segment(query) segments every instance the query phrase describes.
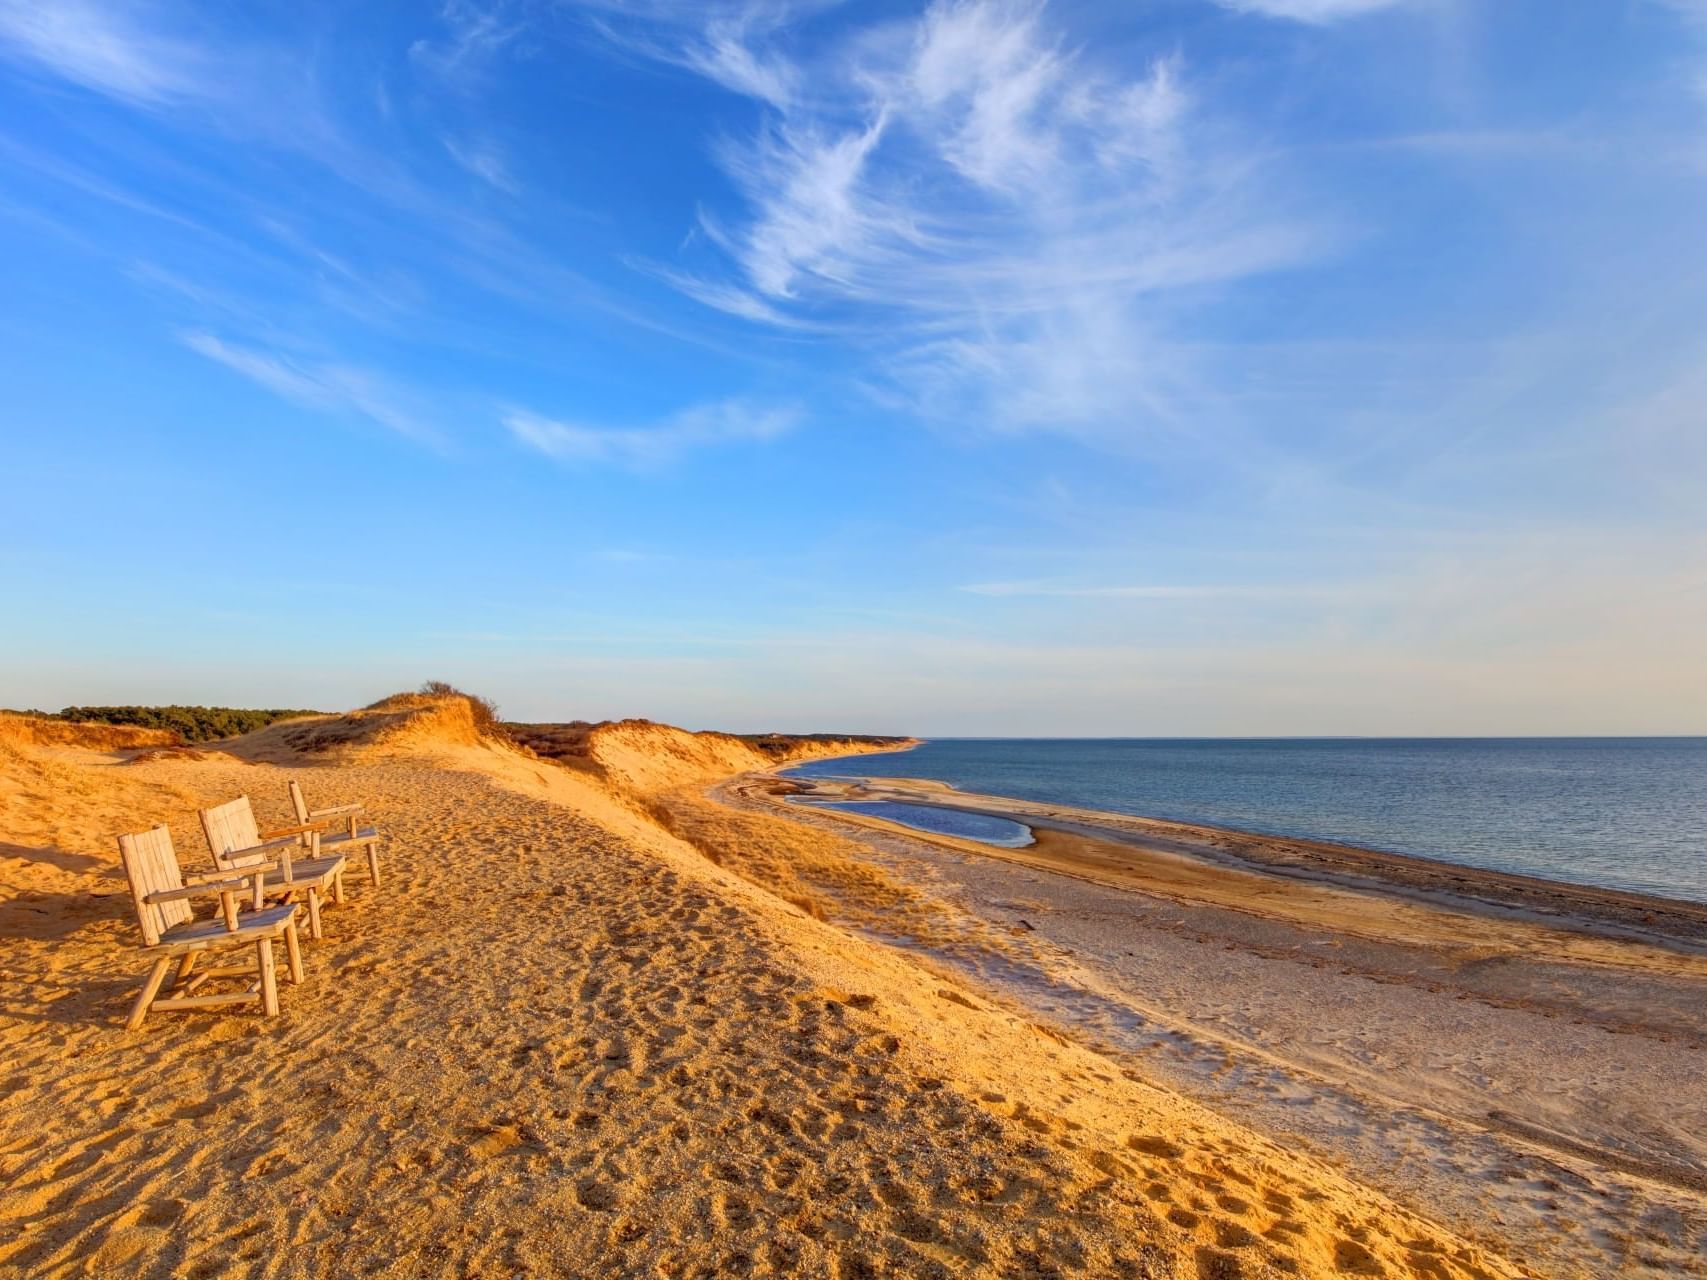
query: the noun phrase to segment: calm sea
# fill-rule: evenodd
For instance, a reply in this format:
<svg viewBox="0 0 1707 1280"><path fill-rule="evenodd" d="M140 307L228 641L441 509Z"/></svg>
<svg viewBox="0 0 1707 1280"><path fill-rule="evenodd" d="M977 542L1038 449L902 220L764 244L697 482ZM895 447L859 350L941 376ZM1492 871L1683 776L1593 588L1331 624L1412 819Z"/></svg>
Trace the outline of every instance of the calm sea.
<svg viewBox="0 0 1707 1280"><path fill-rule="evenodd" d="M1707 738L1093 740L933 740L911 751L807 763L792 772L813 776L929 778L971 791L1281 835L1309 837L1557 879L1707 902Z"/></svg>

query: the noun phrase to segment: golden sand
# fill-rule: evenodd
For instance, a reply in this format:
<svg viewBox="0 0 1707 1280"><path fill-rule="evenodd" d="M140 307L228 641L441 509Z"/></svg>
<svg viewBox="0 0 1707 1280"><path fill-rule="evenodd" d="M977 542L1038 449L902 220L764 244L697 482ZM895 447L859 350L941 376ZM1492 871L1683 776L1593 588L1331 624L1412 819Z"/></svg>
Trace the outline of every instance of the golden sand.
<svg viewBox="0 0 1707 1280"><path fill-rule="evenodd" d="M744 879L670 830L695 818L662 798L688 785L771 763L740 743L651 726L619 726L597 745L594 769L569 770L479 738L464 705L441 699L348 717L282 723L209 752L147 754L102 738L48 742L16 721L0 721L0 1253L0 1275L712 1276L1507 1276L1533 1273L1407 1211L1316 1160L1284 1150L885 948L814 917L855 876L867 901L883 902L884 883L832 849L803 856L777 819L756 815L733 846L773 870ZM249 793L264 823L284 820L290 777L319 805L362 799L387 839L381 892L352 877L352 903L327 913L327 940L306 947L307 982L282 988L283 1013L155 1014L137 1034L121 1027L145 968L113 835L167 820L186 866L206 862L193 807ZM932 905L896 883L889 909L928 918Z"/></svg>

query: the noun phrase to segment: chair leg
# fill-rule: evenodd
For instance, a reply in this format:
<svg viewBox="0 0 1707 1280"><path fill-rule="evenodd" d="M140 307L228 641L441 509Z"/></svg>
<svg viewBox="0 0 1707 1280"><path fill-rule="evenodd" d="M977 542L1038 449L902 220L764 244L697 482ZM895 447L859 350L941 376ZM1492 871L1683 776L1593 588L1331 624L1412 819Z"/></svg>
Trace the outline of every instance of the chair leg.
<svg viewBox="0 0 1707 1280"><path fill-rule="evenodd" d="M276 982L275 963L271 938L258 942L261 988L264 1014L270 1017L279 1014L279 1002Z"/></svg>
<svg viewBox="0 0 1707 1280"><path fill-rule="evenodd" d="M133 1030L141 1025L158 991L164 980L171 963L170 956L161 956L155 962L146 981L133 1006L127 1022L127 1030Z"/></svg>
<svg viewBox="0 0 1707 1280"><path fill-rule="evenodd" d="M371 843L367 847L367 858L370 874L370 882L376 889L379 885L380 879L377 849L375 844Z"/></svg>
<svg viewBox="0 0 1707 1280"><path fill-rule="evenodd" d="M190 977L199 953L192 951L184 954L180 960L174 980L174 987L182 986Z"/></svg>
<svg viewBox="0 0 1707 1280"><path fill-rule="evenodd" d="M320 899L318 889L314 887L309 887L306 892L309 922L309 933L311 938L316 941L320 941L323 935L321 922Z"/></svg>
<svg viewBox="0 0 1707 1280"><path fill-rule="evenodd" d="M346 904L346 894L344 882L344 874L341 869L335 876L333 882L333 902L341 906Z"/></svg>
<svg viewBox="0 0 1707 1280"><path fill-rule="evenodd" d="M303 980L303 970L296 922L293 917L286 925L285 934L289 972L293 983L300 984Z"/></svg>

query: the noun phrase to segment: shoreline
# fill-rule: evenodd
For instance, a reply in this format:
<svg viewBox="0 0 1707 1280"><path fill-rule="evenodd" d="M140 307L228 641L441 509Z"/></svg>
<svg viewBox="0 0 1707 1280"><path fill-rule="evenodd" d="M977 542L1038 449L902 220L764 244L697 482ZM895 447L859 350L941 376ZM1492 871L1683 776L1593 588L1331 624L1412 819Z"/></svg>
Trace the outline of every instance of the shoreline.
<svg viewBox="0 0 1707 1280"><path fill-rule="evenodd" d="M1590 930L1603 935L1707 955L1707 902L1479 867L1425 856L1304 837L1284 836L1216 825L1091 809L967 791L937 780L899 777L836 779L791 775L785 768L770 776L802 793L827 799L882 800L974 813L1021 823L1034 830L1127 846L1149 856L1169 854L1230 869L1388 895L1423 904ZM1071 846L1039 837L1037 844L1018 850L970 842L994 856L1042 852L1049 845L1064 864L1054 869L1073 874ZM896 822L889 824L928 839L947 838ZM1097 879L1094 867L1080 866L1079 871Z"/></svg>
<svg viewBox="0 0 1707 1280"><path fill-rule="evenodd" d="M1016 1016L1087 1045L1130 1074L1187 1096L1283 1145L1324 1157L1412 1208L1440 1215L1462 1232L1487 1232L1557 1277L1707 1275L1707 1103L1697 1066L1707 1047L1707 907L1342 847L961 792L934 780L809 780L767 772L718 783L706 798L731 810L769 812L824 839L853 843L870 869L931 905L930 917L878 908L829 918L967 982ZM1032 826L1037 845L1007 849L858 813L788 804L788 794L811 789L824 798L884 799L987 814Z"/></svg>

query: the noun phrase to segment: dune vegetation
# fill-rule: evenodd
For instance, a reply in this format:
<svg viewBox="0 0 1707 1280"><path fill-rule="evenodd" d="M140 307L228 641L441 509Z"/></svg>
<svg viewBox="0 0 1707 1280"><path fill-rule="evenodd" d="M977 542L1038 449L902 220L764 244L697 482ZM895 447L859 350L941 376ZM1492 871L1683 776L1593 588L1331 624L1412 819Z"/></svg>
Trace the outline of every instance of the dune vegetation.
<svg viewBox="0 0 1707 1280"><path fill-rule="evenodd" d="M177 742L190 743L222 739L252 732L280 720L322 714L316 711L300 709L254 709L177 705L155 706L124 705L120 706L70 706L54 714L37 711L18 713L36 719L53 720L74 724L103 724L161 731L173 735Z"/></svg>

